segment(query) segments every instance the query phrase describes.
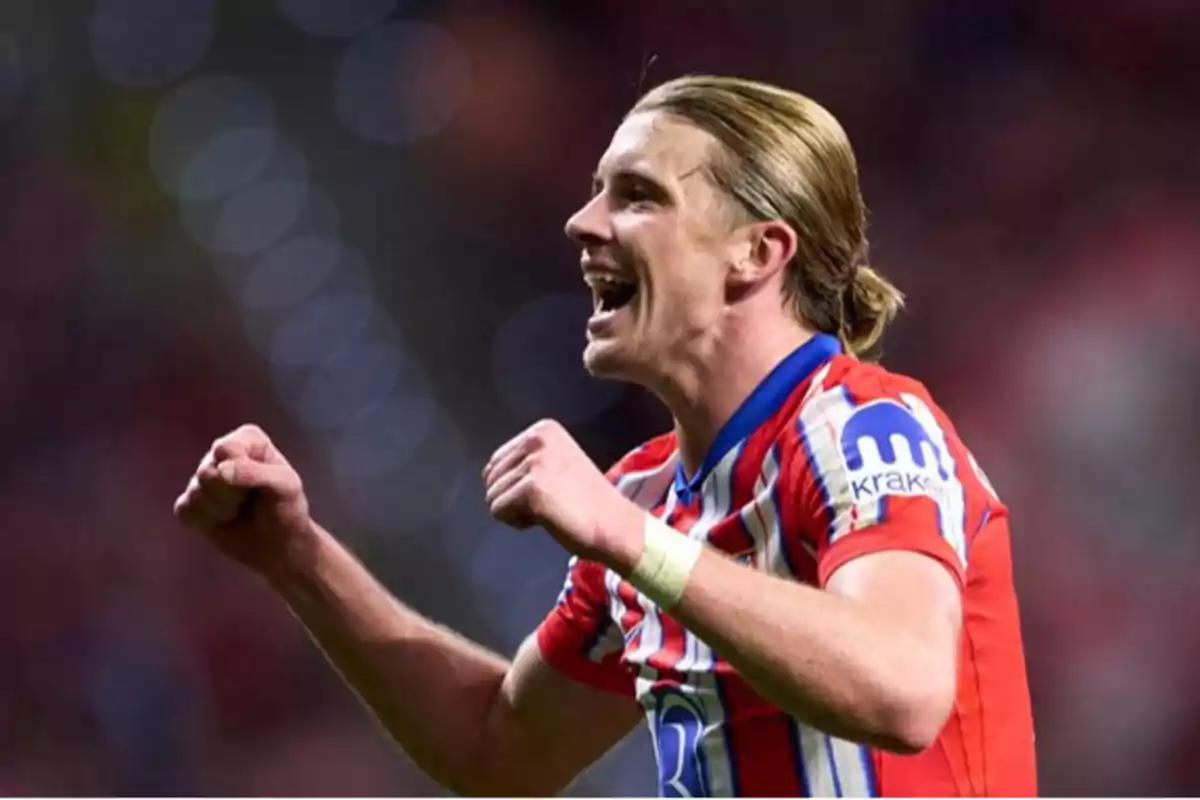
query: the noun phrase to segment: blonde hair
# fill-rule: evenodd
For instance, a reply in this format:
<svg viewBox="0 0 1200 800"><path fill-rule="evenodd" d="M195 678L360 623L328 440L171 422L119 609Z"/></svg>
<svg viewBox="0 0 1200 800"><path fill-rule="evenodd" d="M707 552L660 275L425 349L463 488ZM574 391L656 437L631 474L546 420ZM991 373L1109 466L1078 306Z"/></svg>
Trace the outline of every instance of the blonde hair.
<svg viewBox="0 0 1200 800"><path fill-rule="evenodd" d="M639 99L629 114L659 110L707 131L722 147L707 166L709 178L755 220L783 220L796 230L799 249L788 267L784 296L801 321L817 331L837 335L848 352L860 358L876 357L884 331L903 306L903 293L869 266L866 215L854 154L844 131L834 116L810 98L775 86L738 78L711 76L687 76L656 86Z"/></svg>

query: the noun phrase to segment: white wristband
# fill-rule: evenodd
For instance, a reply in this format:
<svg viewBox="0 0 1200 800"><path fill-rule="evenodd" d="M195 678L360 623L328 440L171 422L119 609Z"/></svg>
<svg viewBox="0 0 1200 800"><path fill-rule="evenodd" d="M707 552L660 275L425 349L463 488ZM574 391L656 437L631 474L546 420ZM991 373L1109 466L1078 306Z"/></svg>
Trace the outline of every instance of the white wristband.
<svg viewBox="0 0 1200 800"><path fill-rule="evenodd" d="M664 610L669 610L680 602L692 571L704 547L702 543L670 527L654 516L647 514L644 533L644 552L629 577L629 582Z"/></svg>

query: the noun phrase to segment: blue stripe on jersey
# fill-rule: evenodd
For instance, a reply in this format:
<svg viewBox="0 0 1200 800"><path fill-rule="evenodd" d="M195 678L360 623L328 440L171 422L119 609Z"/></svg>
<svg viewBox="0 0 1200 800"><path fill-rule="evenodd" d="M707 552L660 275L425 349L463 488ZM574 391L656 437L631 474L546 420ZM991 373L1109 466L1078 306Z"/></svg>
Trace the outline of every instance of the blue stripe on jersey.
<svg viewBox="0 0 1200 800"><path fill-rule="evenodd" d="M873 760L871 759L870 752L865 746L859 746L860 757L866 778L868 797L878 797L878 789Z"/></svg>
<svg viewBox="0 0 1200 800"><path fill-rule="evenodd" d="M839 777L836 760L834 756L832 741L830 735L824 735L826 753L828 755L835 796L840 797L844 797L841 787L840 777Z"/></svg>
<svg viewBox="0 0 1200 800"><path fill-rule="evenodd" d="M788 735L793 754L793 760L798 780L804 797L812 797L812 792L807 773L804 754L800 739L800 733L796 721L789 717L787 721Z"/></svg>
<svg viewBox="0 0 1200 800"><path fill-rule="evenodd" d="M677 469L675 480L676 493L683 500L699 490L704 480L736 444L749 436L775 414L797 386L810 377L819 367L842 351L841 345L836 337L818 333L782 360L751 393L721 429L709 449L697 473L689 479L681 462Z"/></svg>

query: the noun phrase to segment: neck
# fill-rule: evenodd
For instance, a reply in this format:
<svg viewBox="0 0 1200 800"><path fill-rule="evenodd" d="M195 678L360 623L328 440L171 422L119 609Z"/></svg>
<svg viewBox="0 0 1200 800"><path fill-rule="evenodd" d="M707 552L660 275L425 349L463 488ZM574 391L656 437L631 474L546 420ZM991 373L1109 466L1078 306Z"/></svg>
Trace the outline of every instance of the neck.
<svg viewBox="0 0 1200 800"><path fill-rule="evenodd" d="M695 474L721 429L756 388L783 359L812 338L813 332L788 320L765 330L760 320L751 333L744 325L729 325L723 332L704 339L690 348L688 356L678 362L677 374L667 376L652 390L672 413L682 463L688 475Z"/></svg>

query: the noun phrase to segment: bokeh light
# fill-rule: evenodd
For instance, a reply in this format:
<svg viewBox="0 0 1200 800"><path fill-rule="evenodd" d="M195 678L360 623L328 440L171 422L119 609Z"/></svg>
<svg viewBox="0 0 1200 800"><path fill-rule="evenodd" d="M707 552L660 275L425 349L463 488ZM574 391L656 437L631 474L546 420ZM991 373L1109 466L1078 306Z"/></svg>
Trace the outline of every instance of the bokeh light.
<svg viewBox="0 0 1200 800"><path fill-rule="evenodd" d="M331 204L309 183L307 158L288 138L277 134L270 161L259 171L257 179L227 196L216 200L185 202L181 208L185 228L195 242L219 257L242 257L260 254L292 233L314 233L314 229L301 225L304 218L313 219L319 206L328 210Z"/></svg>
<svg viewBox="0 0 1200 800"><path fill-rule="evenodd" d="M90 44L93 58L101 74L114 83L132 87L152 87L164 84L180 76L203 57L211 42L214 30L214 0L98 0L89 24Z"/></svg>
<svg viewBox="0 0 1200 800"><path fill-rule="evenodd" d="M467 96L470 86L470 70L467 56L461 45L448 33L425 22L388 22L357 38L338 67L335 83L335 104L338 116L345 125L366 139L391 144L409 143L436 133L448 124Z"/></svg>
<svg viewBox="0 0 1200 800"><path fill-rule="evenodd" d="M492 359L493 379L500 399L520 422L531 422L542 417L552 417L566 424L578 424L594 418L612 406L621 396L623 384L591 378L582 365L582 354L586 341L586 321L591 312L591 302L586 293L582 291L578 294L557 294L541 297L519 308L503 323L494 340Z"/></svg>
<svg viewBox="0 0 1200 800"><path fill-rule="evenodd" d="M186 161L180 175L177 192L181 199L194 201L214 199L235 191L258 177L269 163L275 148L276 132L273 127L244 127L223 130L194 152Z"/></svg>
<svg viewBox="0 0 1200 800"><path fill-rule="evenodd" d="M279 8L284 17L303 30L311 34L322 36L341 37L353 36L386 18L397 6L396 0L279 0Z"/></svg>
<svg viewBox="0 0 1200 800"><path fill-rule="evenodd" d="M335 274L347 270L355 270L357 274L366 276L360 259L339 240L328 236L302 235L285 241L267 251L247 273L242 287L241 298L244 307L249 312L265 309L285 308L306 299L310 294L331 280Z"/></svg>
<svg viewBox="0 0 1200 800"><path fill-rule="evenodd" d="M303 422L316 428L338 428L354 421L385 399L399 382L406 355L397 344L388 342L365 341L355 343L332 356L310 373L305 386L295 400L293 407L297 417Z"/></svg>
<svg viewBox="0 0 1200 800"><path fill-rule="evenodd" d="M333 448L332 465L335 472L346 479L380 477L394 472L410 460L428 435L436 412L436 407L430 395L423 375L415 367L402 371L400 382L391 395L345 427Z"/></svg>
<svg viewBox="0 0 1200 800"><path fill-rule="evenodd" d="M211 200L242 188L257 178L276 155L275 117L274 104L267 93L252 83L232 76L205 76L188 82L169 93L159 104L150 129L150 159L152 170L163 189L173 196L193 200Z"/></svg>
<svg viewBox="0 0 1200 800"><path fill-rule="evenodd" d="M224 204L216 218L208 244L216 253L231 255L248 255L262 251L278 241L290 231L300 217L308 201L309 186L306 179L281 179L255 183L243 190Z"/></svg>
<svg viewBox="0 0 1200 800"><path fill-rule="evenodd" d="M339 494L350 517L367 530L386 535L416 531L438 521L455 486L455 477L463 471L464 453L462 435L451 419L438 408L429 422L426 433L417 449L403 466L391 472L368 478L350 474L335 473ZM428 547L437 547L435 542L425 542Z"/></svg>
<svg viewBox="0 0 1200 800"><path fill-rule="evenodd" d="M376 307L374 299L368 291L350 291L319 294L296 308L277 330L269 357L274 368L283 370L317 366L334 357L360 338L367 330Z"/></svg>

